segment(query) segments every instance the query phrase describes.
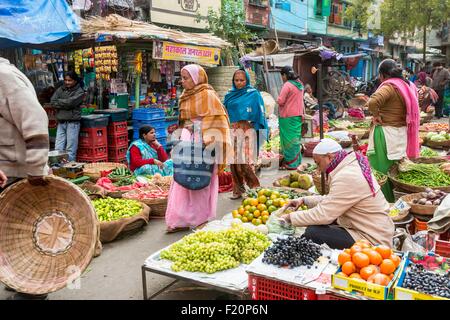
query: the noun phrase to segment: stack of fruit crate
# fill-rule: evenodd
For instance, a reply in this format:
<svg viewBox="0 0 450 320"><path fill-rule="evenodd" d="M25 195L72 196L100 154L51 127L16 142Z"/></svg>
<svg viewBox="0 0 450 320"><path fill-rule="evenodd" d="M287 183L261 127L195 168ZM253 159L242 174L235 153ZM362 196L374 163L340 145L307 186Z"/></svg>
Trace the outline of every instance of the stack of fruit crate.
<svg viewBox="0 0 450 320"><path fill-rule="evenodd" d="M97 162L108 162L108 148L107 133L108 117L101 115L89 115L87 116L82 116L77 154L77 161L80 162L90 163Z"/></svg>

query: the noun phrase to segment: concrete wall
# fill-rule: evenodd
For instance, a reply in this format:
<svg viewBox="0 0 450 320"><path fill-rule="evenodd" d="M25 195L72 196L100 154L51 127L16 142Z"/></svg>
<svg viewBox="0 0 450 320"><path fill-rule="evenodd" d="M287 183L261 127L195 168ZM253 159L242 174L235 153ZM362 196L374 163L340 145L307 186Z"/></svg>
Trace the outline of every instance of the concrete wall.
<svg viewBox="0 0 450 320"><path fill-rule="evenodd" d="M307 13L308 8L306 0L302 2L299 0L292 1L284 0L274 0L272 5L271 12L274 18L272 22L271 18L271 29L277 29L277 31L300 35L305 35L307 32ZM290 6L290 11L284 10L276 7L276 3L283 3Z"/></svg>
<svg viewBox="0 0 450 320"><path fill-rule="evenodd" d="M208 8L210 7L217 11L220 9L221 1L217 0L151 0L150 17L152 23L157 23L162 24L179 26L189 28L202 29L206 29L206 24L203 20L200 24L195 21L197 16L197 9L202 16L207 16Z"/></svg>
<svg viewBox="0 0 450 320"><path fill-rule="evenodd" d="M308 8L307 27L308 33L321 34L325 35L327 31L327 25L328 17L316 16L314 10L314 8L316 0L308 0Z"/></svg>

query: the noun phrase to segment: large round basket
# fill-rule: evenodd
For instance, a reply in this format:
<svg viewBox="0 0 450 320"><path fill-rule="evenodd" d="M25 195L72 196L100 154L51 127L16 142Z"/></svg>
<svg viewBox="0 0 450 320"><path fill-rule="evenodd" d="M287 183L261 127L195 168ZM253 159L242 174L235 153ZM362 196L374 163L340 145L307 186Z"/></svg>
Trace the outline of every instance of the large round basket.
<svg viewBox="0 0 450 320"><path fill-rule="evenodd" d="M387 181L388 179L388 176L379 172L378 172L381 177L376 177L377 179L377 181L381 188ZM373 168L372 171L375 171Z"/></svg>
<svg viewBox="0 0 450 320"><path fill-rule="evenodd" d="M398 173L399 175L398 167L399 166L395 165L393 166L392 166L388 173L389 180L391 181L395 188L399 191L404 191L408 193L416 193L423 192L428 188L426 187L413 185L405 183L402 182L397 179ZM430 189L437 190L441 190L445 192L450 193L450 186L445 186L447 187L441 186L443 187L430 187Z"/></svg>
<svg viewBox="0 0 450 320"><path fill-rule="evenodd" d="M428 139L427 138L424 142L424 146L425 145L431 148L439 149L443 149L447 150L450 149L450 140L442 141L443 142L432 141Z"/></svg>
<svg viewBox="0 0 450 320"><path fill-rule="evenodd" d="M400 198L404 201L411 207L410 212L414 214L430 216L433 216L435 212L438 207L437 205L425 205L415 204L414 205L413 200L417 199L417 200L422 198L421 193L413 193L415 194L411 194L403 196Z"/></svg>
<svg viewBox="0 0 450 320"><path fill-rule="evenodd" d="M437 156L439 157L419 157L414 159L410 159L411 161L415 163L430 164L435 164L444 163L448 161L445 157L441 157Z"/></svg>
<svg viewBox="0 0 450 320"><path fill-rule="evenodd" d="M361 139L365 139L369 138L370 130L364 129L350 129L352 130L348 130L349 135L356 135L361 141Z"/></svg>
<svg viewBox="0 0 450 320"><path fill-rule="evenodd" d="M107 193L105 189L89 181L87 181L80 185L80 188L88 195L91 200L104 197L106 194Z"/></svg>
<svg viewBox="0 0 450 320"><path fill-rule="evenodd" d="M38 295L53 292L63 288L80 276L89 264L94 254L97 236L97 219L95 211L88 196L79 188L73 184L61 178L53 176L47 176L48 186L31 186L26 179L11 186L0 195L0 281L9 287L19 292Z"/></svg>
<svg viewBox="0 0 450 320"><path fill-rule="evenodd" d="M114 168L118 168L122 167L124 168L128 167L125 164L109 162L104 162L106 163L92 163L84 165L84 167L83 172L85 176L89 176L91 179L91 181L96 182L101 176L101 172L104 171L108 171L116 169Z"/></svg>
<svg viewBox="0 0 450 320"><path fill-rule="evenodd" d="M166 209L167 211L168 198L162 198L158 199L155 199L139 200L149 206L151 208L151 212L150 216L153 217L165 217Z"/></svg>

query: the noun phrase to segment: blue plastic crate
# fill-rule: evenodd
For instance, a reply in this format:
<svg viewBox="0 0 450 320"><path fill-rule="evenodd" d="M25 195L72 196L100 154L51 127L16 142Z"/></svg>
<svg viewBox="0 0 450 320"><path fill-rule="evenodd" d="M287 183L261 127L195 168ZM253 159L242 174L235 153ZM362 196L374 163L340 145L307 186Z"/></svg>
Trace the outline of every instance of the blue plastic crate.
<svg viewBox="0 0 450 320"><path fill-rule="evenodd" d="M164 142L165 141L167 137L165 132L165 128L161 128L163 129L155 129L156 133L156 138L159 140L163 138L164 138ZM134 127L133 130L133 140L135 140L139 138L139 128Z"/></svg>
<svg viewBox="0 0 450 320"><path fill-rule="evenodd" d="M165 122L164 121L156 120L158 121L139 120L133 120L133 128L137 128L138 129L143 126L148 126L158 129L166 128Z"/></svg>
<svg viewBox="0 0 450 320"><path fill-rule="evenodd" d="M150 120L161 119L165 119L165 111L164 109L154 108L139 108L133 110L132 117L133 120Z"/></svg>

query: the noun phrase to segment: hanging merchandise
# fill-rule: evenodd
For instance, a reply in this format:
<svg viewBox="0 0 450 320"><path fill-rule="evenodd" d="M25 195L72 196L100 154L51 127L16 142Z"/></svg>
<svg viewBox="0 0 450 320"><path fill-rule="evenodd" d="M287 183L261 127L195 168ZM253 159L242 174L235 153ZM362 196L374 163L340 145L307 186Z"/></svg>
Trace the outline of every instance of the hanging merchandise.
<svg viewBox="0 0 450 320"><path fill-rule="evenodd" d="M81 75L81 68L83 65L83 51L81 50L76 50L73 55L73 57L75 68L75 72L79 75Z"/></svg>
<svg viewBox="0 0 450 320"><path fill-rule="evenodd" d="M111 78L111 72L117 72L118 63L117 52L116 46L102 46L95 48L95 60L96 74L97 72L96 78L97 80L102 79L109 81Z"/></svg>
<svg viewBox="0 0 450 320"><path fill-rule="evenodd" d="M142 67L143 63L142 56L142 52L140 51L138 51L135 56L135 69L136 73L140 75L142 72Z"/></svg>

